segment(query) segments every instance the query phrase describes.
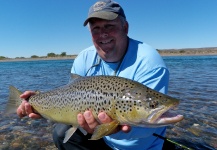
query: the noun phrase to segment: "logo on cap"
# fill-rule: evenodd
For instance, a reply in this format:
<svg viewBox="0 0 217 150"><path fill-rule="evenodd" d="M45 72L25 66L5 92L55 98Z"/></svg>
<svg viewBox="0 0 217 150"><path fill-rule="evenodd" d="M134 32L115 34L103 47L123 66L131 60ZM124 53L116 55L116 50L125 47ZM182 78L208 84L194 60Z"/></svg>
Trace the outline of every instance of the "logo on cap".
<svg viewBox="0 0 217 150"><path fill-rule="evenodd" d="M93 9L94 11L98 11L103 9L104 6L105 8L106 3L104 2L98 2L94 4Z"/></svg>

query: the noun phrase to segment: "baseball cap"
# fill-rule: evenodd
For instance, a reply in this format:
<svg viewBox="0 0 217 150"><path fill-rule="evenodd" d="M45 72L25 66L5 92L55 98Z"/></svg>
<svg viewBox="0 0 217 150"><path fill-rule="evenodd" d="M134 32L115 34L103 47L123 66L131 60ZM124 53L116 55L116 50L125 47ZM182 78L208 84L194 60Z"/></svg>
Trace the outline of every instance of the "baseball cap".
<svg viewBox="0 0 217 150"><path fill-rule="evenodd" d="M119 15L125 18L126 18L124 11L120 5L118 3L111 0L102 0L95 3L95 4L91 6L89 10L88 17L85 21L83 25L86 26L90 19L93 18L98 18L108 20L113 20L117 18L118 16Z"/></svg>

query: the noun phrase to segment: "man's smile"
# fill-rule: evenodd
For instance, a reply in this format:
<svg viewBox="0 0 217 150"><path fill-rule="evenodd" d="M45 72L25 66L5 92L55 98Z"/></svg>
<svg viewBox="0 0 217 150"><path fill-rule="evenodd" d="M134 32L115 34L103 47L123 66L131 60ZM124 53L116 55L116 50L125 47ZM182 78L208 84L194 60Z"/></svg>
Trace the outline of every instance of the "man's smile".
<svg viewBox="0 0 217 150"><path fill-rule="evenodd" d="M112 43L110 42L114 40L111 39L109 40L104 40L99 43L101 44L105 44Z"/></svg>

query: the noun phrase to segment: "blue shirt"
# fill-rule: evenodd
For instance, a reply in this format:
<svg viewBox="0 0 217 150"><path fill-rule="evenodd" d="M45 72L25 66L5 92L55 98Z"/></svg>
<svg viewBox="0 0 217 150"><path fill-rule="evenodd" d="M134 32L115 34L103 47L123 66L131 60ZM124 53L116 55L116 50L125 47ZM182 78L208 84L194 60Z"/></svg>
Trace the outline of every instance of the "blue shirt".
<svg viewBox="0 0 217 150"><path fill-rule="evenodd" d="M164 62L158 52L153 48L146 44L142 42L131 39L129 39L128 49L122 61L122 62L113 63L109 63L99 59L99 57L94 46L89 47L81 52L74 61L71 72L83 76L108 75L112 75L116 72L115 76L119 76L131 79L139 82L155 90L163 93L167 93L169 77L169 73L166 67ZM121 131L117 133L104 137L104 141L112 148L116 150L147 150L145 149L162 150L163 140L156 137L151 134L155 133L164 136L166 129L165 127L153 128L133 127L129 133L125 133Z"/></svg>

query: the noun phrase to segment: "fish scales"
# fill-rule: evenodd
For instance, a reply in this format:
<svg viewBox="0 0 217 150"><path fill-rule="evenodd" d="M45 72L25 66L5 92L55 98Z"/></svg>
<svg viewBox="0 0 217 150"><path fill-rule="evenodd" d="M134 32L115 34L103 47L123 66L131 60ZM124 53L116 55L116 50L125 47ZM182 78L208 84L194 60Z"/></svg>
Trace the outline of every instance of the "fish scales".
<svg viewBox="0 0 217 150"><path fill-rule="evenodd" d="M160 126L180 121L183 117L176 118L168 121L168 120L159 121L160 116L171 108L179 103L179 100L168 96L153 90L149 88L138 82L124 78L120 77L112 76L92 76L90 77L77 77L68 84L59 88L46 92L40 93L30 97L29 100L30 105L34 108L34 110L40 114L44 117L50 120L75 126L76 127L78 126L77 119L77 114L82 113L87 110L91 110L93 114L97 120L99 112L104 111L113 119L115 120L114 126L121 124L126 124L134 126L146 127L149 126L153 127ZM103 136L109 133L103 133L102 136Z"/></svg>
<svg viewBox="0 0 217 150"><path fill-rule="evenodd" d="M104 111L113 116L116 114L110 114L112 109L111 106L111 100L115 100L119 97L122 97L121 103L116 103L115 109L120 111L122 114L122 109L125 113L128 107L132 107L129 102L130 101L125 99L128 97L121 94L129 87L133 88L136 83L131 83L127 80L114 80L117 78L107 77L89 77L75 80L70 84L55 90L37 95L34 96L29 99L29 103L39 112L45 112L52 111L56 114L60 113L58 117L64 118L65 113L62 112L64 109L66 113L70 113L69 112L77 114L86 110L92 110L97 116L100 111ZM70 125L71 123L70 119L68 117L64 120L68 120L69 120ZM63 123L67 123L66 121Z"/></svg>

